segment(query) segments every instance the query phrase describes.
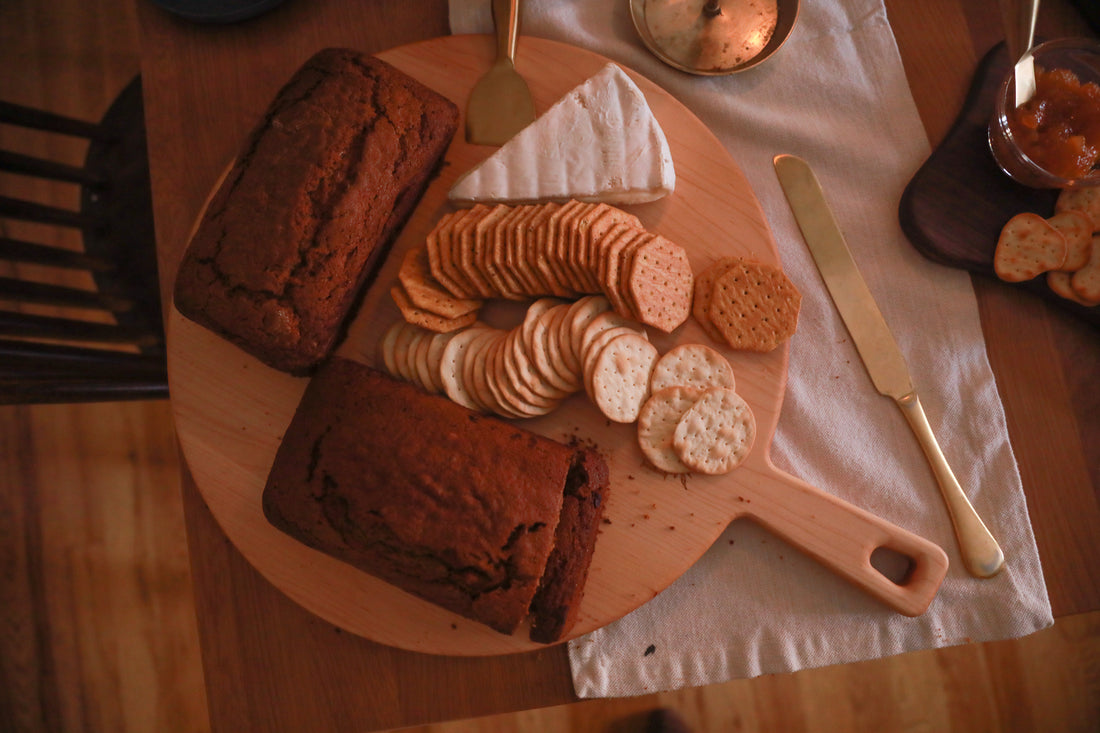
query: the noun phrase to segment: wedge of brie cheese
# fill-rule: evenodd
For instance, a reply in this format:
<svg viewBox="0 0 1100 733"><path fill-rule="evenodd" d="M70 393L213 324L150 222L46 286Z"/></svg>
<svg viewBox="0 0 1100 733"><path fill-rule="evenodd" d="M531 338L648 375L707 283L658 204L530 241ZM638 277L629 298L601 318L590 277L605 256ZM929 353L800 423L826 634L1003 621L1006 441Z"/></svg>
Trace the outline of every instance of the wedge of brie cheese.
<svg viewBox="0 0 1100 733"><path fill-rule="evenodd" d="M461 177L451 189L448 197L455 201L524 203L538 201L575 199L613 204L631 204L653 201L674 191L675 172L667 140L639 87L615 64L608 64L598 73L574 89L484 161Z"/></svg>

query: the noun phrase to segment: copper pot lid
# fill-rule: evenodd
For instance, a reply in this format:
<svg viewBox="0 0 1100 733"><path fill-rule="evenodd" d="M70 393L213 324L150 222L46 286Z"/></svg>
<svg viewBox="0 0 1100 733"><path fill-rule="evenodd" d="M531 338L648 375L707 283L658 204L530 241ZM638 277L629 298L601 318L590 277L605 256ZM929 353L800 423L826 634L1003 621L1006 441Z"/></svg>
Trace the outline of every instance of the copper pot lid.
<svg viewBox="0 0 1100 733"><path fill-rule="evenodd" d="M673 67L692 74L709 75L732 74L754 67L773 55L785 41L793 28L799 7L799 0L630 0L631 14L636 28L646 46L661 60Z"/></svg>

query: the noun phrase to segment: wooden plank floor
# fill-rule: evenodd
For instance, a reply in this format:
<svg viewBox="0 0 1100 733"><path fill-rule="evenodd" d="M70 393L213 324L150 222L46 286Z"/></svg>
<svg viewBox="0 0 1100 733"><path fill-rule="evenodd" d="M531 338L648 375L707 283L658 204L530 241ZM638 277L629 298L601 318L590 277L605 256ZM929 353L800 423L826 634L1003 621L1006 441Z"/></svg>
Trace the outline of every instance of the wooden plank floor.
<svg viewBox="0 0 1100 733"><path fill-rule="evenodd" d="M208 727L178 487L178 457L167 402L0 408L0 731L202 731ZM645 712L662 706L676 711L695 731L1100 731L1100 613L1064 617L1051 629L1020 640L980 644L630 699L600 701L409 729L427 733L638 731ZM94 119L139 67L134 0L3 0L0 11L0 98ZM32 187L12 176L0 176L0 195L23 194L64 203L71 193L49 187ZM59 149L34 137L0 128L0 142L80 156L79 145ZM57 237L0 222L1 232Z"/></svg>
<svg viewBox="0 0 1100 733"><path fill-rule="evenodd" d="M169 405L165 402L0 408L0 731L202 731L209 728L178 483L179 464ZM132 0L43 2L18 0L0 3L0 98L84 119L97 120L126 83L139 71L137 24ZM80 164L86 147L82 142L0 125L0 142L5 148ZM0 194L76 208L78 192L69 185L32 183L15 175L0 176ZM80 247L79 237L40 226L0 220L0 233L59 246ZM85 277L24 266L19 273L38 279L82 285Z"/></svg>

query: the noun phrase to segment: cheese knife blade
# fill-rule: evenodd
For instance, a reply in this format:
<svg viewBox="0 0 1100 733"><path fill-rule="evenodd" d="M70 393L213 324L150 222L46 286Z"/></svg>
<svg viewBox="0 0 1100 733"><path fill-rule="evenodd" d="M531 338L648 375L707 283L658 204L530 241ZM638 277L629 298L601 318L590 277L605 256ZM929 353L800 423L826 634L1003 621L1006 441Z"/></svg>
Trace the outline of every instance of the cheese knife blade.
<svg viewBox="0 0 1100 733"><path fill-rule="evenodd" d="M1000 571L1004 561L1003 552L968 500L941 451L922 408L905 360L854 260L814 173L805 160L789 155L777 155L773 161L778 179L809 249L830 294L875 387L880 393L893 399L902 411L928 459L948 509L966 568L974 577L991 577Z"/></svg>

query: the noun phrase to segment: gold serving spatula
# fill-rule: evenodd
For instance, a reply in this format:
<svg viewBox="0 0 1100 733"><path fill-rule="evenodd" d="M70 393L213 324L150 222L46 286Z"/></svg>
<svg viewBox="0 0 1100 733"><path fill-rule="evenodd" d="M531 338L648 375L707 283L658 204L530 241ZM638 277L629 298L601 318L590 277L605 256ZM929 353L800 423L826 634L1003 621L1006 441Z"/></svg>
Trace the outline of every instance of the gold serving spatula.
<svg viewBox="0 0 1100 733"><path fill-rule="evenodd" d="M497 57L491 68L478 80L469 96L466 113L466 141L474 144L501 145L512 137L535 119L534 105L527 83L515 69L514 62L519 26L519 0L493 0L492 8L497 37Z"/></svg>
<svg viewBox="0 0 1100 733"><path fill-rule="evenodd" d="M917 437L936 478L950 515L965 566L971 575L984 578L994 576L1004 564L1003 552L968 500L939 447L923 410L903 356L856 265L815 175L804 160L790 155L778 155L773 162L777 176L816 264L876 389L896 402Z"/></svg>

